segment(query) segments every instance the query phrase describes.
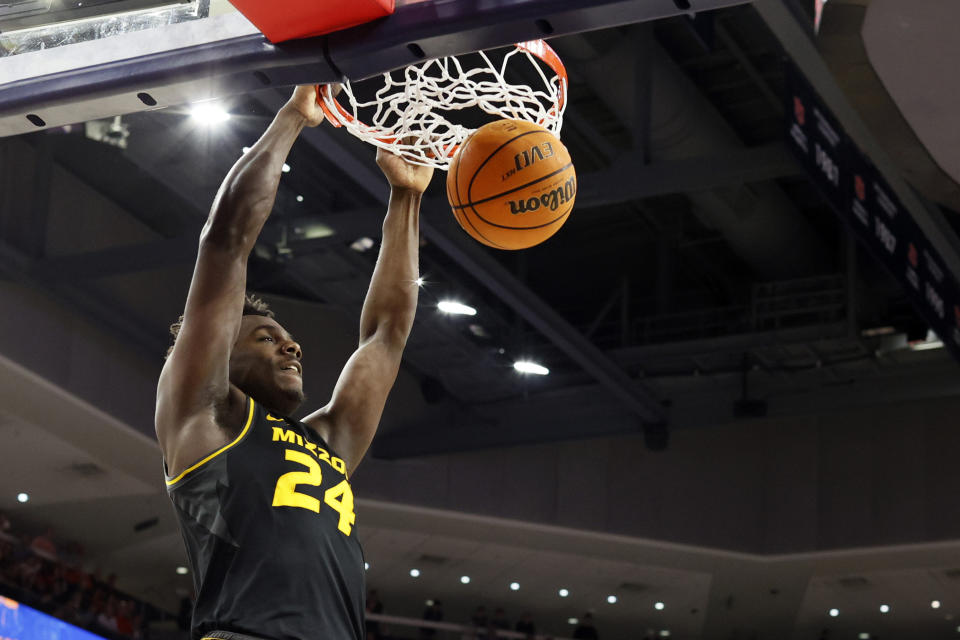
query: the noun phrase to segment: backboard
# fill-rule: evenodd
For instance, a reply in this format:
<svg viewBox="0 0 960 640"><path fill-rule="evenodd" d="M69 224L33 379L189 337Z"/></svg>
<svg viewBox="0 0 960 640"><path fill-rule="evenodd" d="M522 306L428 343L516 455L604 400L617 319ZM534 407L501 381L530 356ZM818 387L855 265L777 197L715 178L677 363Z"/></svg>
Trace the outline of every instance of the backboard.
<svg viewBox="0 0 960 640"><path fill-rule="evenodd" d="M93 0L106 13L69 18L69 12L46 12L57 21L45 25L40 19L55 0L26 0L7 7L34 11L29 16L0 15L0 136L14 135L61 125L243 93L266 87L360 79L426 59L497 47L514 43L741 4L746 0L397 0L395 13L385 18L328 35L273 45L225 0L158 3L139 0ZM84 2L71 3L80 11Z"/></svg>

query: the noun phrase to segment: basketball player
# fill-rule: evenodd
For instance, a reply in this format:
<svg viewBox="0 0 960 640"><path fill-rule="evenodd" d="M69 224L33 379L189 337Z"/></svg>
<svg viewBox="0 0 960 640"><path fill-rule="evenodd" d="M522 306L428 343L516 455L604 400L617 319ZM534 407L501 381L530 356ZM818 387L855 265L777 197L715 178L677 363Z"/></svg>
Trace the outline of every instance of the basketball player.
<svg viewBox="0 0 960 640"><path fill-rule="evenodd" d="M291 418L303 401L301 347L262 304L245 294L247 259L273 206L285 158L303 126L317 126L323 118L312 87L299 87L259 140L235 164L223 182L201 234L198 256L182 320L171 328L176 338L159 379L155 421L164 460L168 491L181 525L197 593L192 622L193 640L208 638L291 640L364 640L364 561L356 533L350 477L362 459L376 431L389 390L394 383L416 309L418 266L418 219L421 196L431 180L432 169L408 164L397 156L378 150L377 161L392 188L380 253L361 313L359 346L342 371L329 403L300 421Z"/></svg>

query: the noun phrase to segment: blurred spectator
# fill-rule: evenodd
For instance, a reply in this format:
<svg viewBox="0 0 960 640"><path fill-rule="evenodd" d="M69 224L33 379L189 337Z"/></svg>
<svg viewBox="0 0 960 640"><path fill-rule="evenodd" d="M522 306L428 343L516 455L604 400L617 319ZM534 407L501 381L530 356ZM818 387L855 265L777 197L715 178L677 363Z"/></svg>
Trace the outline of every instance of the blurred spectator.
<svg viewBox="0 0 960 640"><path fill-rule="evenodd" d="M142 640L146 634L146 622L145 607L137 607L137 611L132 621L133 630L132 637L136 640Z"/></svg>
<svg viewBox="0 0 960 640"><path fill-rule="evenodd" d="M438 600L432 600L427 608L422 615L422 619L430 621L438 622L443 620L442 603ZM431 627L422 627L420 630L420 637L424 639L433 638L436 634L436 629Z"/></svg>
<svg viewBox="0 0 960 640"><path fill-rule="evenodd" d="M383 612L383 605L379 598L377 590L373 589L368 591L366 601L366 613L379 614ZM366 620L366 636L367 640L380 640L381 636L381 629L379 621Z"/></svg>
<svg viewBox="0 0 960 640"><path fill-rule="evenodd" d="M132 639L143 640L148 618L163 617L158 611L123 596L112 587L117 577L109 576L106 585L79 568L84 549L77 543L61 543L59 555L70 560L57 560L58 550L49 529L39 536L23 535L19 538L9 533L12 528L6 516L0 514L0 590L0 595L8 596L77 626L90 628L95 632L112 640Z"/></svg>
<svg viewBox="0 0 960 640"><path fill-rule="evenodd" d="M493 610L493 615L490 619L490 629L493 631L510 631L510 622L507 618L507 613L500 607ZM491 637L496 637L496 633L490 632Z"/></svg>
<svg viewBox="0 0 960 640"><path fill-rule="evenodd" d="M532 636L536 634L536 628L531 615L529 612L524 612L522 615L520 620L516 623L515 630L518 632L523 633L529 636Z"/></svg>
<svg viewBox="0 0 960 640"><path fill-rule="evenodd" d="M185 596L180 600L180 605L177 620L178 628L183 631L189 631L191 627L192 616L194 603L192 598Z"/></svg>
<svg viewBox="0 0 960 640"><path fill-rule="evenodd" d="M133 620L134 612L132 603L128 600L121 600L117 606L116 611L116 626L117 630L120 634L132 637L134 631Z"/></svg>
<svg viewBox="0 0 960 640"><path fill-rule="evenodd" d="M31 550L43 557L53 560L57 559L57 549L53 539L53 534L52 530L48 528L45 532L32 539L30 546Z"/></svg>
<svg viewBox="0 0 960 640"><path fill-rule="evenodd" d="M82 624L81 616L82 614L83 594L77 589L71 596L68 601L55 610L54 616L71 624L78 625Z"/></svg>
<svg viewBox="0 0 960 640"><path fill-rule="evenodd" d="M100 612L96 619L97 625L104 629L115 632L118 631L116 613L116 598L112 595L108 597L105 605Z"/></svg>
<svg viewBox="0 0 960 640"><path fill-rule="evenodd" d="M472 624L477 627L484 627L484 628L488 626L488 618L485 607L481 605L477 607L471 619Z"/></svg>
<svg viewBox="0 0 960 640"><path fill-rule="evenodd" d="M501 608L496 608L490 621L490 625L493 629L500 630L509 630L510 626L509 622L506 617L505 611Z"/></svg>
<svg viewBox="0 0 960 640"><path fill-rule="evenodd" d="M21 587L29 591L39 591L38 587L40 572L43 566L41 559L35 556L30 556L24 561L16 563L14 570L14 579Z"/></svg>
<svg viewBox="0 0 960 640"><path fill-rule="evenodd" d="M475 628L475 637L479 640L486 640L488 637L488 631L489 621L485 606L481 605L477 607L471 619L471 622Z"/></svg>
<svg viewBox="0 0 960 640"><path fill-rule="evenodd" d="M572 637L576 640L598 640L598 635L593 623L592 614L587 611L580 620L578 625L575 629Z"/></svg>

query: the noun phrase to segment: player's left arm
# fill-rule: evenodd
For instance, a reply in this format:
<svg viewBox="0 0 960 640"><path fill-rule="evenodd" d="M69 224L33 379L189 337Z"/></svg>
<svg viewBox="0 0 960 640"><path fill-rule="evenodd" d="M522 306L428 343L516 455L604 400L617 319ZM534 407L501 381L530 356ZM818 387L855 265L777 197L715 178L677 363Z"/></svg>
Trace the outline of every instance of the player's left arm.
<svg viewBox="0 0 960 640"><path fill-rule="evenodd" d="M359 346L346 364L335 387L329 404L307 417L304 422L316 429L332 449L345 460L349 476L363 458L376 432L389 392L397 377L404 347L413 325L418 295L419 212L422 195L429 184L434 169L407 163L397 155L378 149L377 162L391 186L389 205L383 225L383 237L378 258L361 312Z"/></svg>

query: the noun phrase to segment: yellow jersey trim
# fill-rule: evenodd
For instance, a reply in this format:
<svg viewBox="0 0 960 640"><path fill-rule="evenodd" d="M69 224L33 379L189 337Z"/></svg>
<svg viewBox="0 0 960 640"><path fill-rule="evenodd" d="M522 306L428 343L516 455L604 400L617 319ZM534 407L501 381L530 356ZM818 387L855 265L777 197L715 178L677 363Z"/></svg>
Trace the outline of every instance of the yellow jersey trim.
<svg viewBox="0 0 960 640"><path fill-rule="evenodd" d="M218 450L210 454L184 471L174 478L166 480L167 486L173 485L181 480L188 474L205 464L217 456L236 445L247 433L252 423L255 408L255 404L251 396L249 399L249 408L248 417L245 425L241 432L236 439Z"/></svg>

